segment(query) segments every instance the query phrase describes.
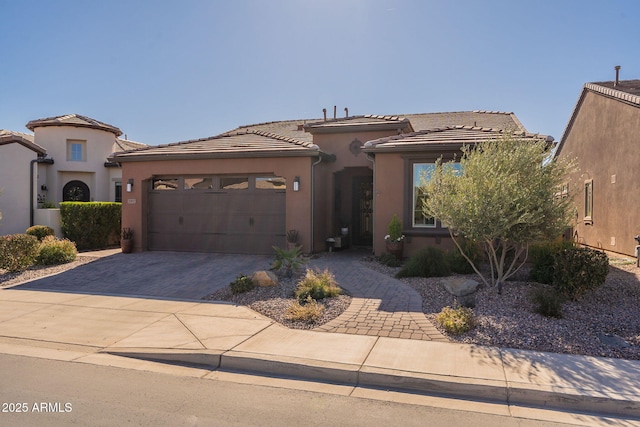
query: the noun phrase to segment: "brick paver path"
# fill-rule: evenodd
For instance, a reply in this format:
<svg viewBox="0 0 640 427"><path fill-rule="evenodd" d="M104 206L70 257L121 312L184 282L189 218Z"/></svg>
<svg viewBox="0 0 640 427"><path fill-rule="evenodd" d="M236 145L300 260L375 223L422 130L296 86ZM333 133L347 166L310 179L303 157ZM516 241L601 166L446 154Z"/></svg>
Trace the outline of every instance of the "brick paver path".
<svg viewBox="0 0 640 427"><path fill-rule="evenodd" d="M318 331L425 340L448 341L422 313L422 298L415 290L398 280L372 270L360 263L363 253L355 251L347 251L337 253L327 254L310 262L310 266L322 269L327 268L333 272L339 285L348 291L352 298L351 306L341 315L330 322L314 329Z"/></svg>

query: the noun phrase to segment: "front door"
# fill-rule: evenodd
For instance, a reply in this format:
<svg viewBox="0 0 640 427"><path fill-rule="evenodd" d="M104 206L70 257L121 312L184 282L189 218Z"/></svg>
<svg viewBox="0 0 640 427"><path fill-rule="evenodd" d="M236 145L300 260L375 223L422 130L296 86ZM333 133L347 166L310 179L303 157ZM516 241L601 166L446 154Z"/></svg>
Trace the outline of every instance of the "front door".
<svg viewBox="0 0 640 427"><path fill-rule="evenodd" d="M353 179L352 195L353 194L352 216L353 220L352 240L354 245L365 246L372 246L373 238L373 176L355 176Z"/></svg>

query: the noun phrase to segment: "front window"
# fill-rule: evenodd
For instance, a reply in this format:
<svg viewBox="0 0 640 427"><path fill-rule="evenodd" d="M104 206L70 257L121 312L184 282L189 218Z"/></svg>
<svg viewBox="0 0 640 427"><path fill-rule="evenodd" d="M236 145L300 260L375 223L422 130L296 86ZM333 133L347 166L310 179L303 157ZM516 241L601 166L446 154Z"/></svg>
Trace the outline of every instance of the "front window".
<svg viewBox="0 0 640 427"><path fill-rule="evenodd" d="M431 217L423 211L423 202L427 196L422 186L422 178L428 180L435 169L435 163L415 163L413 166L413 208L412 227L427 227L432 228L436 226L435 218Z"/></svg>

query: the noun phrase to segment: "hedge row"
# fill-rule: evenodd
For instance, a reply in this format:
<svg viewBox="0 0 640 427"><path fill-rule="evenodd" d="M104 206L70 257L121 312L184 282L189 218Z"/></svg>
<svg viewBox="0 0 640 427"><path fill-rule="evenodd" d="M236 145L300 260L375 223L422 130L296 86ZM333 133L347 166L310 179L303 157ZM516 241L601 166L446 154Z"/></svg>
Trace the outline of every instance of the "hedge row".
<svg viewBox="0 0 640 427"><path fill-rule="evenodd" d="M76 243L77 249L98 249L103 248L112 243L117 242L120 234L121 222L121 203L113 202L60 202L61 225L61 229L64 236L68 239Z"/></svg>

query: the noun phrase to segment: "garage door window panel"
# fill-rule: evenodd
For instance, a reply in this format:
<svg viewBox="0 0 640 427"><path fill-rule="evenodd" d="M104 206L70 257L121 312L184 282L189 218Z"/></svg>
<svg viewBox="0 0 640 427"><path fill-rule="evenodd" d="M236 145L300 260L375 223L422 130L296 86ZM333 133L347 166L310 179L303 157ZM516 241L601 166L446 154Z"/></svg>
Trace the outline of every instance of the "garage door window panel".
<svg viewBox="0 0 640 427"><path fill-rule="evenodd" d="M220 189L225 190L241 190L249 188L249 176L244 176L242 177L220 177Z"/></svg>
<svg viewBox="0 0 640 427"><path fill-rule="evenodd" d="M171 191L175 191L179 189L179 178L154 178L152 181L152 189L155 190L165 191L166 190Z"/></svg>
<svg viewBox="0 0 640 427"><path fill-rule="evenodd" d="M269 177L255 177L255 188L258 190L286 190L286 178L282 177L276 177L273 176Z"/></svg>

